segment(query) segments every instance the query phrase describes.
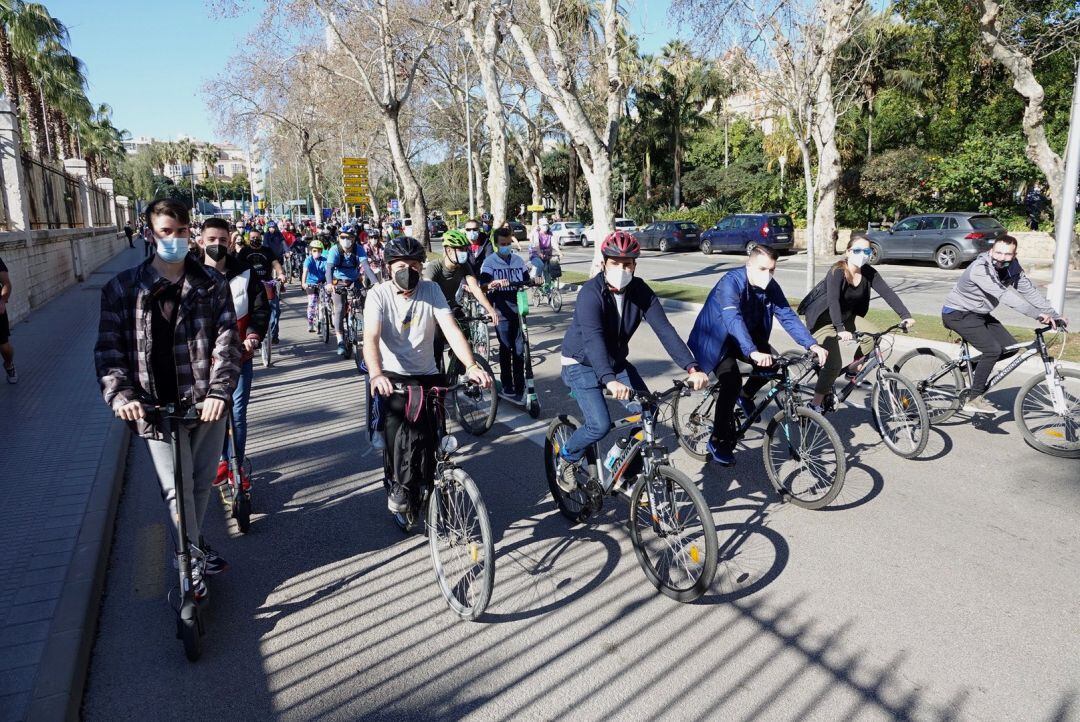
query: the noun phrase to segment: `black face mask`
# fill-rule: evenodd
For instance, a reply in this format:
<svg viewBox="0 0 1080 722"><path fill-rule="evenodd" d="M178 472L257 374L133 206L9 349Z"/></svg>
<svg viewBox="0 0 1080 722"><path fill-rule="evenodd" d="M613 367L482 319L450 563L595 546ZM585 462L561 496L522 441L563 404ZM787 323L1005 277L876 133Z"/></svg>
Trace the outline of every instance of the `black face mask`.
<svg viewBox="0 0 1080 722"><path fill-rule="evenodd" d="M205 253L213 261L217 262L225 258L228 251L227 246L220 244L210 244L205 247Z"/></svg>
<svg viewBox="0 0 1080 722"><path fill-rule="evenodd" d="M1000 261L992 258L992 262L995 268L999 271L1007 269L1010 265L1012 261Z"/></svg>
<svg viewBox="0 0 1080 722"><path fill-rule="evenodd" d="M420 277L420 272L410 267L401 269L395 272L393 278L396 285L401 289L405 291L411 291L415 289L419 283Z"/></svg>

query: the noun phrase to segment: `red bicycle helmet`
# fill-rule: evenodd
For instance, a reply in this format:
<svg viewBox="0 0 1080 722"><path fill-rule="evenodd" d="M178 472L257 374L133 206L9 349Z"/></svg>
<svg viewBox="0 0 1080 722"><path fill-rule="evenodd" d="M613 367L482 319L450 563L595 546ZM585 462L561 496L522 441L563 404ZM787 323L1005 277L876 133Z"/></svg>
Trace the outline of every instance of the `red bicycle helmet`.
<svg viewBox="0 0 1080 722"><path fill-rule="evenodd" d="M639 257L640 253L640 244L630 233L623 231L614 231L605 237L601 245L601 254L606 258L635 259Z"/></svg>

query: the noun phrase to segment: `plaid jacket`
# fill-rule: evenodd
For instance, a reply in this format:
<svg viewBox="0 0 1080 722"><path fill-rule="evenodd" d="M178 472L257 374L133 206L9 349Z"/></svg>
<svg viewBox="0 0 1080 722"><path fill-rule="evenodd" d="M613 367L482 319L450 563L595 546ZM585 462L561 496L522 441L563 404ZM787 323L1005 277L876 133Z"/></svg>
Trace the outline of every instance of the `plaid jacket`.
<svg viewBox="0 0 1080 722"><path fill-rule="evenodd" d="M174 341L179 396L185 403L197 403L209 396L230 401L239 376L241 348L231 291L225 278L189 256L186 260ZM151 368L151 343L152 291L169 283L152 265L151 259L114 277L102 290L98 338L94 353L95 367L105 402L112 408L137 400L156 397ZM137 434L146 438L161 437L162 430L143 419L131 425Z"/></svg>

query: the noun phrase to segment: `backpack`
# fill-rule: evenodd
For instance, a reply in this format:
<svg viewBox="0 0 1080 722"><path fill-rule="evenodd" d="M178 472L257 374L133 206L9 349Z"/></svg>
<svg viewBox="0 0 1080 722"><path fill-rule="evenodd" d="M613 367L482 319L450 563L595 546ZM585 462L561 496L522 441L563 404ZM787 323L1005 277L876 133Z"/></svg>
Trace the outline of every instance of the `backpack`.
<svg viewBox="0 0 1080 722"><path fill-rule="evenodd" d="M798 315L805 316L810 307L819 299L825 296L826 292L826 279L820 280L800 302L796 310Z"/></svg>

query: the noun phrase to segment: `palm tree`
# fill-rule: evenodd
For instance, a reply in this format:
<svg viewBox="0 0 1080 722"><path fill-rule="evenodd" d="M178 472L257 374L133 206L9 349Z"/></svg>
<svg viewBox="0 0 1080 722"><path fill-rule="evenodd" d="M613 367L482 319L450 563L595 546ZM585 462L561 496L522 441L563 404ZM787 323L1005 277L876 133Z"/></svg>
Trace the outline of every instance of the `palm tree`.
<svg viewBox="0 0 1080 722"><path fill-rule="evenodd" d="M3 78L6 94L26 121L30 147L41 157L46 157L49 151L46 133L45 107L40 89L34 79L46 72L50 63L51 47L62 46L68 41L67 30L61 22L52 16L44 5L16 0L0 0L0 74Z"/></svg>

